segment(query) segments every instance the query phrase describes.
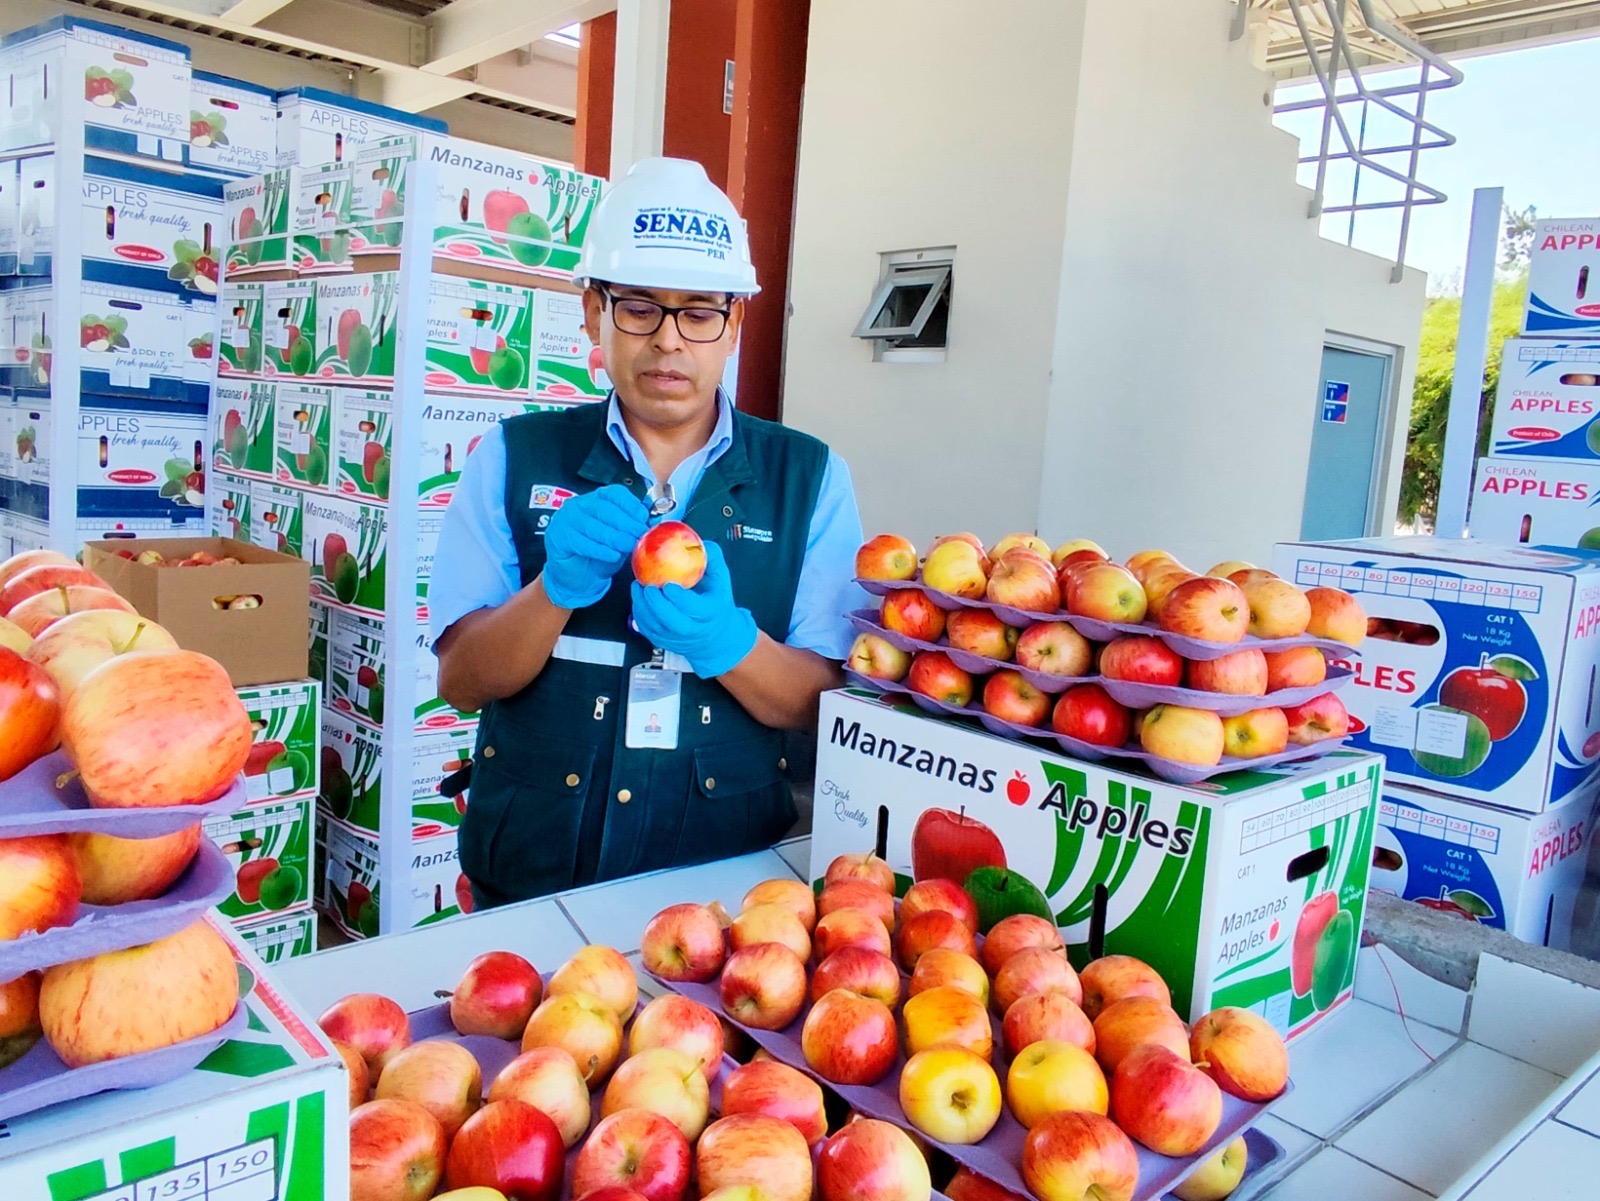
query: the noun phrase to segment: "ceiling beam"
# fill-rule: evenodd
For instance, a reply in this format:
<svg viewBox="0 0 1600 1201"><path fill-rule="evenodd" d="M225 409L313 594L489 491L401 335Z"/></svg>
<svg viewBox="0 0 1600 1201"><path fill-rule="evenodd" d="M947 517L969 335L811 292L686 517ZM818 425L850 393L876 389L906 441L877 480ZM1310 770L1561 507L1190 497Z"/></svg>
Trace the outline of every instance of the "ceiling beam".
<svg viewBox="0 0 1600 1201"><path fill-rule="evenodd" d="M218 15L227 20L243 25L254 25L290 4L294 0L229 0Z"/></svg>
<svg viewBox="0 0 1600 1201"><path fill-rule="evenodd" d="M601 15L616 8L616 0L523 0L514 4L501 0L454 0L424 19L430 34L431 48L426 60L419 64L425 71L450 75L501 54L535 42L557 29Z"/></svg>
<svg viewBox="0 0 1600 1201"><path fill-rule="evenodd" d="M463 98L480 90L474 82L453 77L434 75L421 71L382 68L356 76L356 88L359 98L407 112L420 113L445 103Z"/></svg>

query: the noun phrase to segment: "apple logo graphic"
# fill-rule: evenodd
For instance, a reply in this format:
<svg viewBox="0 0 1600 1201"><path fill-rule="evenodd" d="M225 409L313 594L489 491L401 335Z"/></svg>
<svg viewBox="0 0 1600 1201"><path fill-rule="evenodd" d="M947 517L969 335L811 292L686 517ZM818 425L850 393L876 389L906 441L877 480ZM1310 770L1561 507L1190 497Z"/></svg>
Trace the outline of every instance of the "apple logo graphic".
<svg viewBox="0 0 1600 1201"><path fill-rule="evenodd" d="M1019 770L1015 770L1012 778L1006 785L1006 796L1010 803L1017 806L1026 804L1031 795L1031 786L1025 775Z"/></svg>

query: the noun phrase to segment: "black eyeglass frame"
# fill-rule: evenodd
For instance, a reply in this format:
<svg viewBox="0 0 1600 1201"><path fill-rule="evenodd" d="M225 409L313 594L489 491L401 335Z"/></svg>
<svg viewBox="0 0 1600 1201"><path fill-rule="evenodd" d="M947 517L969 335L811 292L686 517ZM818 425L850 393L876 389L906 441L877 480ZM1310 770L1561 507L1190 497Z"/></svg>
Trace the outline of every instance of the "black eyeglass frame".
<svg viewBox="0 0 1600 1201"><path fill-rule="evenodd" d="M679 334L685 341L697 344L710 344L721 340L726 333L732 310L731 302L726 309L703 305L680 306L676 307L662 305L655 301L638 297L618 297L602 284L594 286L601 297L603 309L609 301L612 306L611 322L620 332L630 336L645 337L654 336L670 314ZM636 304L648 305L658 310L658 320L647 330L624 329L616 320L615 305L618 300ZM686 311L720 315L722 322L715 336L710 338L692 336L683 329L678 316Z"/></svg>

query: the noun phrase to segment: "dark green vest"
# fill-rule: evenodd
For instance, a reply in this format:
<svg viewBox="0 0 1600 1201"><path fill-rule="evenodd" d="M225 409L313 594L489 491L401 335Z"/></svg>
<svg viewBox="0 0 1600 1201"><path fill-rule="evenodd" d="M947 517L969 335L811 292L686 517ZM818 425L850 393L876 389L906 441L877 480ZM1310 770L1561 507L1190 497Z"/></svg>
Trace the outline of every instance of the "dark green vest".
<svg viewBox="0 0 1600 1201"><path fill-rule="evenodd" d="M755 721L718 681L683 675L679 746L672 751L625 748L627 670L651 658L652 645L631 629L630 571L624 566L604 599L571 615L565 635L624 646L623 667L554 658L523 691L488 706L482 715L469 802L460 833L460 863L482 903L494 905L656 869L706 862L770 846L797 818L784 763L784 734ZM732 445L706 472L687 509L672 514L724 549L738 605L750 610L760 628L780 643L787 635L810 525L827 461L825 445L786 427L735 413ZM511 418L503 423L507 454L506 508L524 586L538 577L544 565L544 524L552 514L549 488L581 493L618 482L644 497L646 484L605 433L606 403Z"/></svg>

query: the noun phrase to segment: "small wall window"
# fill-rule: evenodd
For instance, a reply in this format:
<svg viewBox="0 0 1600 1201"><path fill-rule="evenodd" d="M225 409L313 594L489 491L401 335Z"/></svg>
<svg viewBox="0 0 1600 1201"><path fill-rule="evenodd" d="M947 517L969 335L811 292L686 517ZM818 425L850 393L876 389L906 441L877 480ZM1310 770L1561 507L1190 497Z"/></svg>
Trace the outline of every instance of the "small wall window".
<svg viewBox="0 0 1600 1201"><path fill-rule="evenodd" d="M882 254L879 282L853 336L873 342L875 361L937 361L945 358L953 280L954 247L946 247Z"/></svg>

